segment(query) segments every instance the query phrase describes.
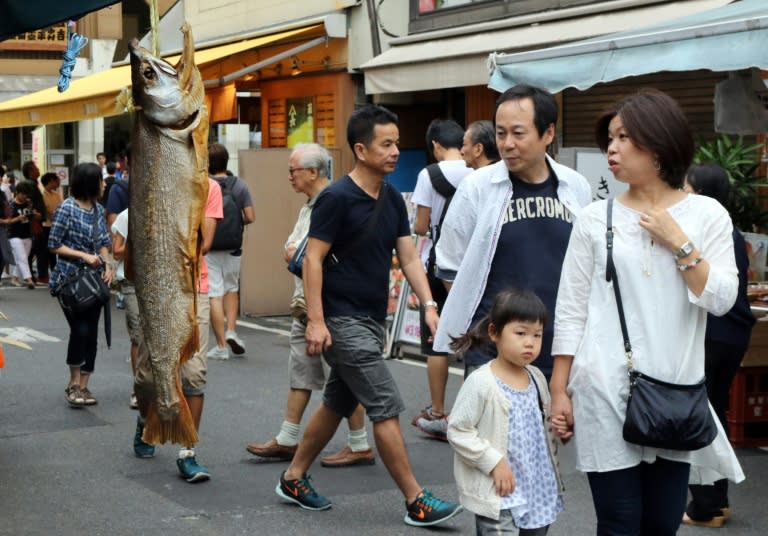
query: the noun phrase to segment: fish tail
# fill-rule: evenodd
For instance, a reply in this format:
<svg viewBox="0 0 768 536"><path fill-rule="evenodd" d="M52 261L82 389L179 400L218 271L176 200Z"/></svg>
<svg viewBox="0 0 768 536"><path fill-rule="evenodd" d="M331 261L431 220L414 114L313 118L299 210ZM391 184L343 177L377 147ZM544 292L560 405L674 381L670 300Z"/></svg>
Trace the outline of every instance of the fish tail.
<svg viewBox="0 0 768 536"><path fill-rule="evenodd" d="M168 441L186 447L192 447L200 440L188 405L180 386L177 386L179 398L178 408L180 413L171 421L163 421L157 411L156 402L151 402L147 415L142 440L147 443L155 445L164 443Z"/></svg>

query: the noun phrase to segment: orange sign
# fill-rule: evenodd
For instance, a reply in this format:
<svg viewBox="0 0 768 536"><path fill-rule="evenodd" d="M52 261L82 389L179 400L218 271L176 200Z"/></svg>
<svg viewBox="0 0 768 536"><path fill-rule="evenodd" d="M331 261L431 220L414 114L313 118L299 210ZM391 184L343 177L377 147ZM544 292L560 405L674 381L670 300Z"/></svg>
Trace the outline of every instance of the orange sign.
<svg viewBox="0 0 768 536"><path fill-rule="evenodd" d="M66 49L67 41L67 23L65 22L43 29L22 33L1 42L0 43L0 50L52 51L62 51Z"/></svg>

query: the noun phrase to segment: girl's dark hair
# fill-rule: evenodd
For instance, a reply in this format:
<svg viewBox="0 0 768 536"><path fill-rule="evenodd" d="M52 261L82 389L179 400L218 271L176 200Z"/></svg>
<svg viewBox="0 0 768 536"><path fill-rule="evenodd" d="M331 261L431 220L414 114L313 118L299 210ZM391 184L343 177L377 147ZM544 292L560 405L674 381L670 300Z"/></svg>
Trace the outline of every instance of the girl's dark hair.
<svg viewBox="0 0 768 536"><path fill-rule="evenodd" d="M726 206L730 189L730 182L726 171L720 166L714 163L695 164L689 168L685 179L695 192L695 193L716 199L721 205Z"/></svg>
<svg viewBox="0 0 768 536"><path fill-rule="evenodd" d="M482 319L474 328L461 337L452 338L451 349L457 353L464 353L473 348L486 345L491 341L488 331L490 323L494 325L499 334L507 323L514 321L546 323L548 316L546 306L533 291L526 289L509 289L499 293L496 298L489 314Z"/></svg>
<svg viewBox="0 0 768 536"><path fill-rule="evenodd" d="M101 192L102 172L100 166L95 163L81 163L75 167L72 178L70 182L70 194L76 199L93 201L99 199Z"/></svg>

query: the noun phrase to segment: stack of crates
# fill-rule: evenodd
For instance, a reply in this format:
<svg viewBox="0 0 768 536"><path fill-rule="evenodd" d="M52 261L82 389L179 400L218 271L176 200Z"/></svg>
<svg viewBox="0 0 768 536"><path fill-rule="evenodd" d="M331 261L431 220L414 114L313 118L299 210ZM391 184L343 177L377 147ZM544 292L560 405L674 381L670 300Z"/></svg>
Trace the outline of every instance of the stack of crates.
<svg viewBox="0 0 768 536"><path fill-rule="evenodd" d="M759 447L768 446L768 321L763 320L756 323L753 329L749 347L731 386L730 393L729 408L727 415L729 430L729 438L733 447L738 448Z"/></svg>
<svg viewBox="0 0 768 536"><path fill-rule="evenodd" d="M737 448L768 446L768 367L741 367L738 372L731 386L728 416L729 432L729 438L733 446Z"/></svg>

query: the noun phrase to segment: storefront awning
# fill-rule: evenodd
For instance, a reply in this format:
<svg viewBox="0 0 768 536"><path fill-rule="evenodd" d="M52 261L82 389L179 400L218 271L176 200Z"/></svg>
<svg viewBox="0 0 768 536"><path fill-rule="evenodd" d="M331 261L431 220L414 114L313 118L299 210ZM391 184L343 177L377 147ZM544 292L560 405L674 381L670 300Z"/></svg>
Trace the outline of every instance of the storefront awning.
<svg viewBox="0 0 768 536"><path fill-rule="evenodd" d="M604 34L608 31L625 31L645 25L725 5L730 0L686 0L599 13L597 5L574 11L583 15L563 18L565 10L461 27L447 31L429 32L392 40L390 49L363 64L361 68L365 74L365 88L367 94L392 93L478 85L486 85L488 81L488 55L498 50L522 50L559 43L565 43Z"/></svg>
<svg viewBox="0 0 768 536"><path fill-rule="evenodd" d="M123 89L131 86L130 65L122 65L72 81L68 90L64 93L59 93L56 86L23 96L0 104L0 128L60 123L117 115L125 112L124 107L118 103L117 99ZM267 45L317 29L318 25L273 34L197 51L195 55L195 61L199 68L233 55ZM219 88L214 91L205 91L212 122L217 120L214 114L219 110L226 115L226 110L231 110L231 105L213 102L214 98L225 98L229 102L234 103L234 83L231 88ZM176 55L165 58L169 63L175 64L180 56Z"/></svg>
<svg viewBox="0 0 768 536"><path fill-rule="evenodd" d="M765 0L743 0L725 6L628 31L561 46L514 54L492 54L489 60L492 70L489 87L501 91L522 82L546 88L553 93L568 87L584 90L596 84L626 77L665 71L689 71L701 69L716 71L734 71L751 67L768 68L768 11Z"/></svg>

